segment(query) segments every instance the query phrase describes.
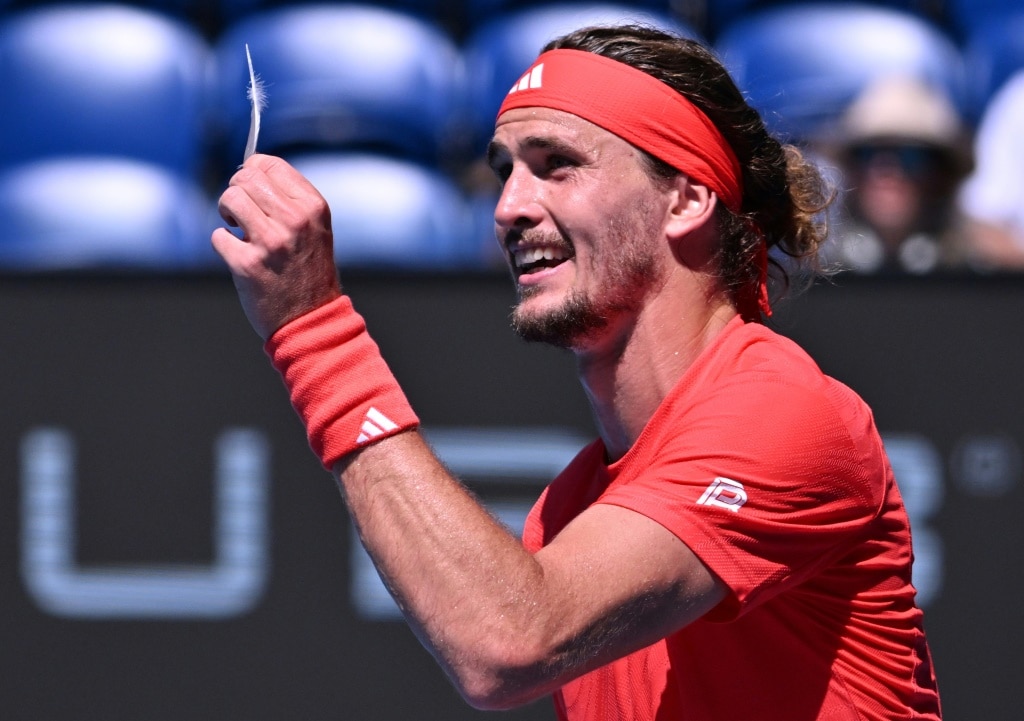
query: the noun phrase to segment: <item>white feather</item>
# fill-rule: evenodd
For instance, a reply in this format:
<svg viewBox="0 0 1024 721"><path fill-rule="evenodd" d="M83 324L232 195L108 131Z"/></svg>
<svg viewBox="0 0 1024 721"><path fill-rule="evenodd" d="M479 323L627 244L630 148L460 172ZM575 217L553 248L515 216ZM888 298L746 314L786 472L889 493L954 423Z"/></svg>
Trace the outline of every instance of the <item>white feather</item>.
<svg viewBox="0 0 1024 721"><path fill-rule="evenodd" d="M243 162L255 152L260 129L260 118L262 110L266 107L266 94L264 85L261 78L256 75L253 68L252 60L248 44L245 45L249 76L249 85L247 91L247 97L250 102L251 109L249 133L244 153Z"/></svg>

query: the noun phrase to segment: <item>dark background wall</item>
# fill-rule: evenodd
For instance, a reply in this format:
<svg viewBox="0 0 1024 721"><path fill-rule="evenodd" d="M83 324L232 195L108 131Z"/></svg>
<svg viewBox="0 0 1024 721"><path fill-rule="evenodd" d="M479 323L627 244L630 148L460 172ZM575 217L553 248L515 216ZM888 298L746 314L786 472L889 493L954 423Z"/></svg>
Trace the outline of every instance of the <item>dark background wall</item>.
<svg viewBox="0 0 1024 721"><path fill-rule="evenodd" d="M279 383L240 311L229 278L216 274L202 277L61 275L0 278L0 707L4 719L217 719L468 719L489 717L465 706L396 614L355 542L337 490L313 457ZM873 407L913 518L918 561L915 569L949 719L1015 719L1022 626L1016 600L1024 592L1021 469L1024 423L1023 278L842 278L781 307L773 324L808 348L827 371L857 389ZM513 526L545 482L593 433L569 356L515 339L506 326L512 291L504 276L356 276L345 282L443 457ZM504 719L553 719L547 701L500 717Z"/></svg>

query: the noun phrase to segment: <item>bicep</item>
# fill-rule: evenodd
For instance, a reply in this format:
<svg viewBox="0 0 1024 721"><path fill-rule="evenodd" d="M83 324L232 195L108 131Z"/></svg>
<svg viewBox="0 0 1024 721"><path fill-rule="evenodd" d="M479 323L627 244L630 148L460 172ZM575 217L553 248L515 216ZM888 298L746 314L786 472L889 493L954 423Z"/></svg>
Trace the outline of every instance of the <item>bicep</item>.
<svg viewBox="0 0 1024 721"><path fill-rule="evenodd" d="M591 506L566 527L552 542L536 554L549 588L557 589L552 605L559 612L551 619L554 651L572 656L589 670L652 644L704 615L725 597L728 589L678 537L662 525L631 509L601 503Z"/></svg>

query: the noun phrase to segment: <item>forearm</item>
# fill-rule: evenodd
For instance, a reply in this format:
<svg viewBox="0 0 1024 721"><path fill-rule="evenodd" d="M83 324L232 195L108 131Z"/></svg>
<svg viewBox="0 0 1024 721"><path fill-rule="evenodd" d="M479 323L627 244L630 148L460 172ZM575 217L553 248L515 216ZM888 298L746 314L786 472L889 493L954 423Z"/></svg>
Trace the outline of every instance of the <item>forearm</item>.
<svg viewBox="0 0 1024 721"><path fill-rule="evenodd" d="M534 700L581 674L652 643L706 612L725 596L725 590L679 540L660 525L625 509L600 505L589 510L536 555L528 553L516 537L494 520L465 488L446 471L416 431L408 431L380 441L342 459L334 467L338 483L366 549L412 627L470 704L484 708L507 708Z"/></svg>
<svg viewBox="0 0 1024 721"><path fill-rule="evenodd" d="M534 557L449 474L417 432L418 420L348 298L340 297L286 324L267 341L266 350L286 383L293 404L305 424L310 444L326 468L334 471L364 545L413 628L471 702L490 704L495 693L529 693L529 689L547 688L545 640L552 636L548 628L562 606L550 597L558 592L558 583L542 583L547 578ZM517 683L508 683L508 673L517 676Z"/></svg>
<svg viewBox="0 0 1024 721"><path fill-rule="evenodd" d="M381 575L417 635L445 669L465 697L476 705L505 705L530 699L549 690L553 682L540 660L546 654L537 647L547 635L542 628L548 607L542 567L511 533L486 512L474 497L440 464L418 433L410 431L384 440L347 457L335 465L335 476L361 538Z"/></svg>

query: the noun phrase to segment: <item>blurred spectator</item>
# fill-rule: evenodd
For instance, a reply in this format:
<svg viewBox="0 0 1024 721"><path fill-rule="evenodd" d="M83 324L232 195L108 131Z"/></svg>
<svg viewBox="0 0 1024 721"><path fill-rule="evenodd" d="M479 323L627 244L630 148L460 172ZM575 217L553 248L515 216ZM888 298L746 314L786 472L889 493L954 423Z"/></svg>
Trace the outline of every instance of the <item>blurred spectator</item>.
<svg viewBox="0 0 1024 721"><path fill-rule="evenodd" d="M923 274L940 269L964 266L970 259L970 245L955 200L960 184L973 165L967 127L947 96L920 81L906 77L889 77L868 86L847 109L840 121L833 148L826 149L840 167L842 195L830 234L829 261L841 270L867 273L890 271Z"/></svg>
<svg viewBox="0 0 1024 721"><path fill-rule="evenodd" d="M1008 80L989 103L979 125L975 143L977 166L965 182L959 199L962 211L968 219L981 262L990 268L1024 269L1024 68Z"/></svg>

